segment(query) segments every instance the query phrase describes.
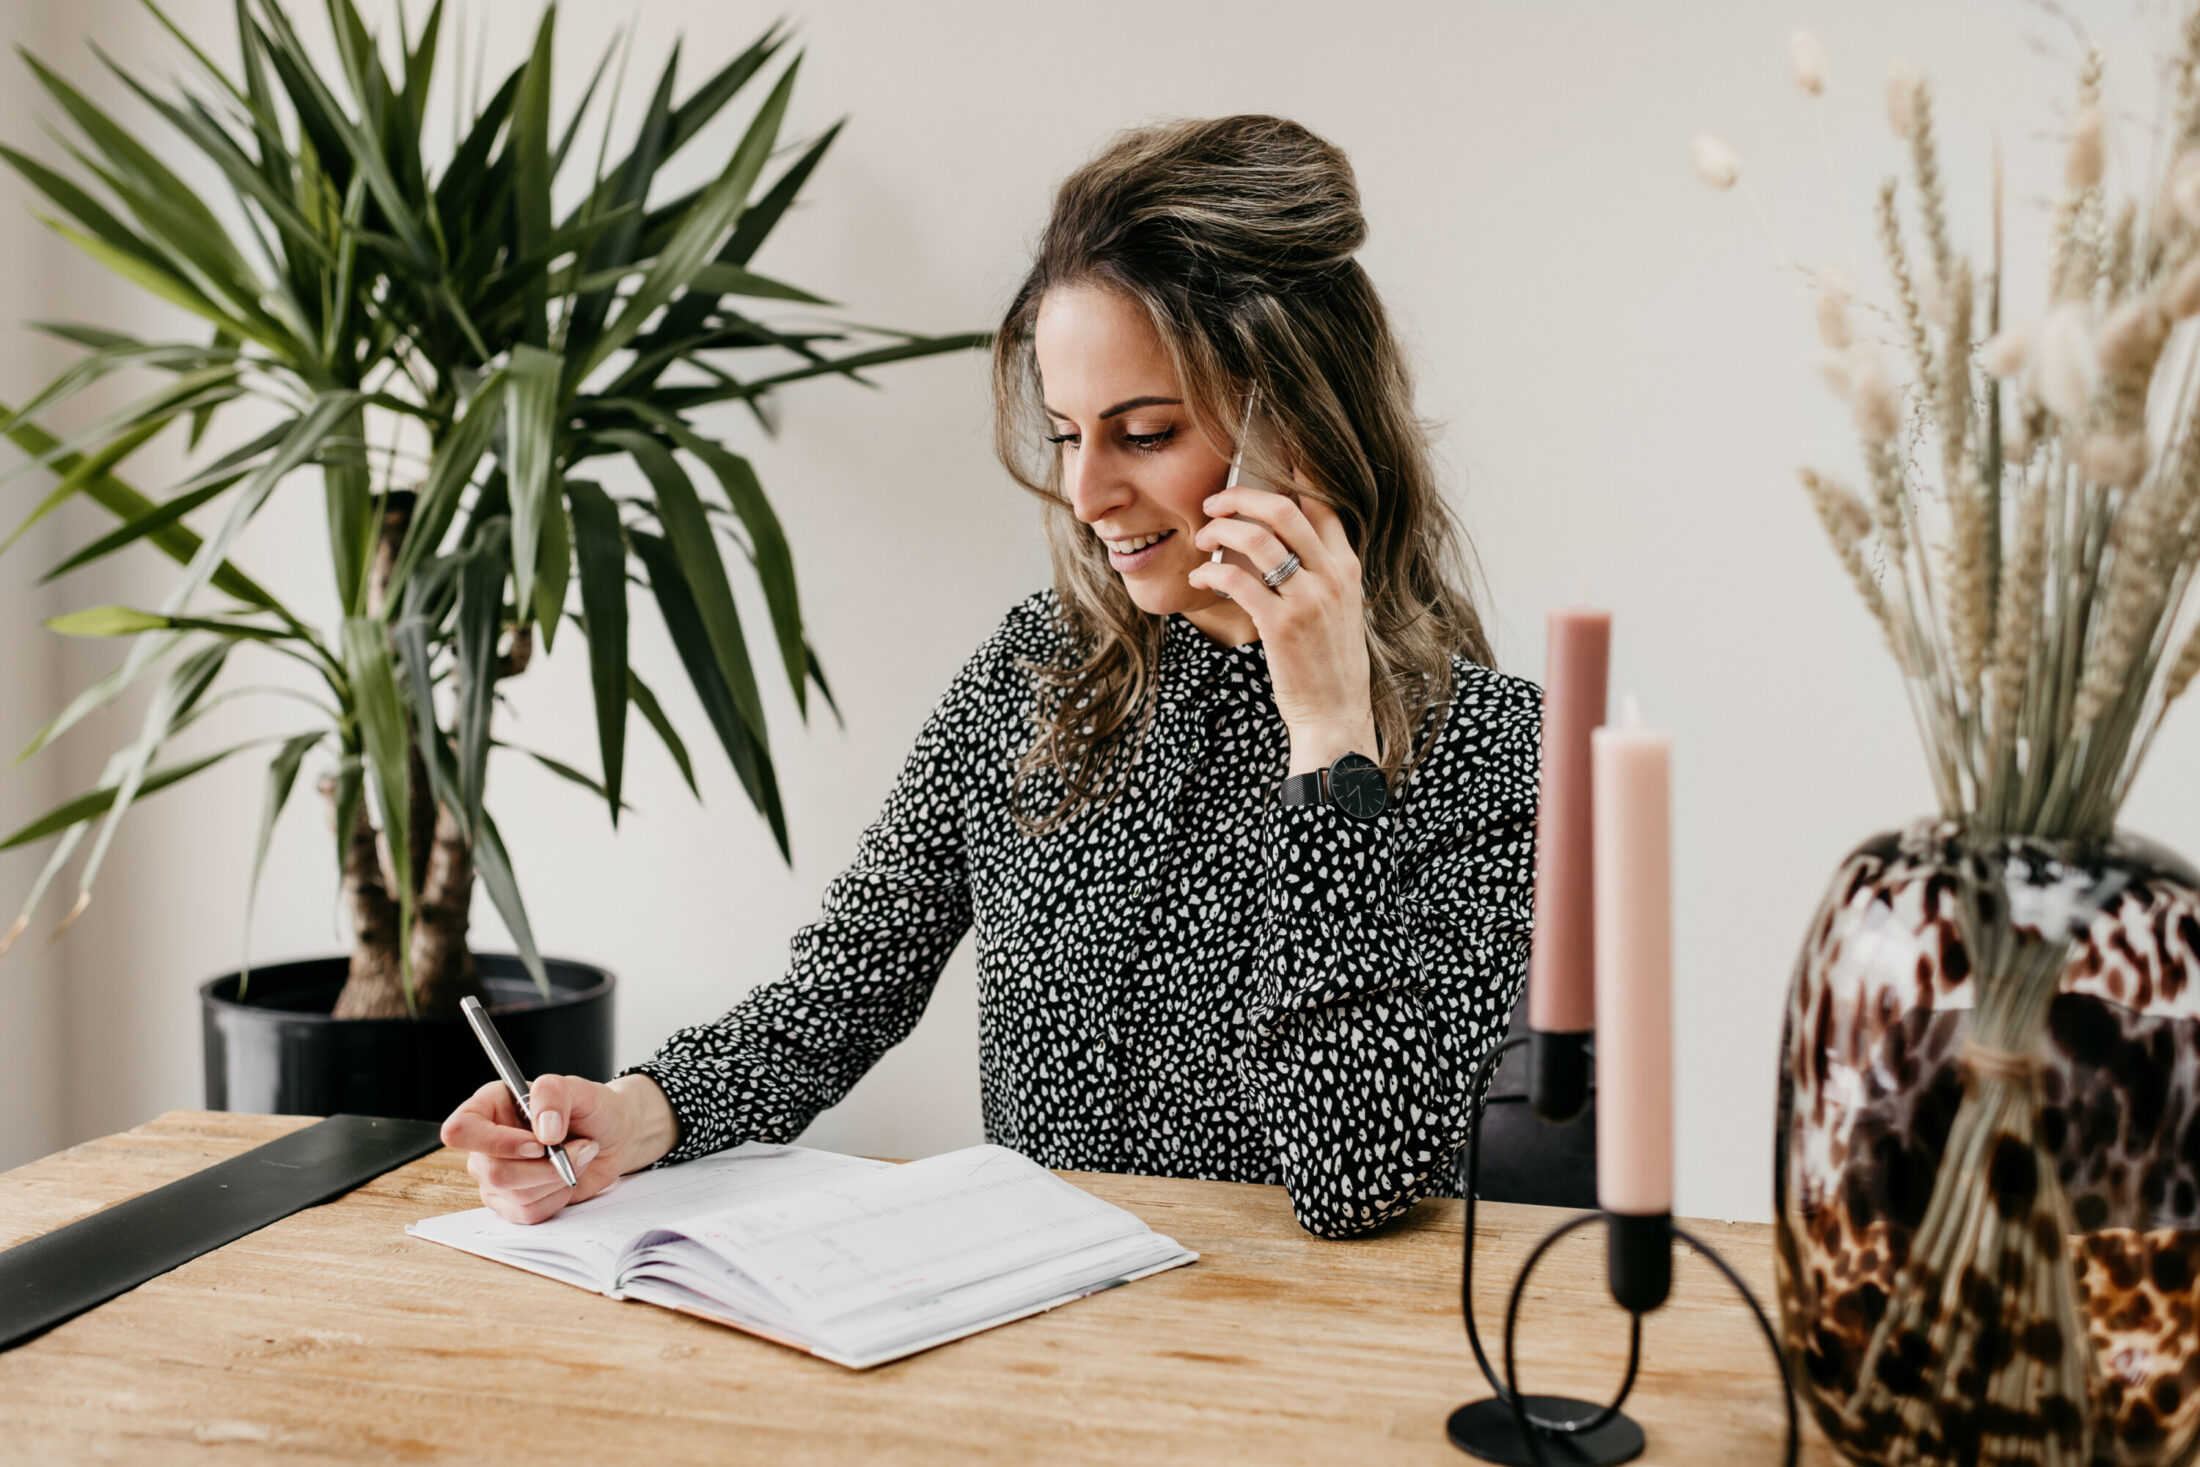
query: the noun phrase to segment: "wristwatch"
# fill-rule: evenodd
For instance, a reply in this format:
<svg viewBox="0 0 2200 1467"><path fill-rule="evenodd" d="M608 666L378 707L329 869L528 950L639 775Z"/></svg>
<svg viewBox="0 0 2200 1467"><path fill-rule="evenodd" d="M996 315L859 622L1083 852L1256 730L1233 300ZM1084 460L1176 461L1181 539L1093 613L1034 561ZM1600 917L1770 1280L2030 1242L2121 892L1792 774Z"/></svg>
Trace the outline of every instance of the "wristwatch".
<svg viewBox="0 0 2200 1467"><path fill-rule="evenodd" d="M1327 768L1286 777L1278 787L1278 803L1287 806L1331 805L1352 819L1370 823L1382 815L1389 805L1387 785L1379 765L1365 755L1348 751Z"/></svg>

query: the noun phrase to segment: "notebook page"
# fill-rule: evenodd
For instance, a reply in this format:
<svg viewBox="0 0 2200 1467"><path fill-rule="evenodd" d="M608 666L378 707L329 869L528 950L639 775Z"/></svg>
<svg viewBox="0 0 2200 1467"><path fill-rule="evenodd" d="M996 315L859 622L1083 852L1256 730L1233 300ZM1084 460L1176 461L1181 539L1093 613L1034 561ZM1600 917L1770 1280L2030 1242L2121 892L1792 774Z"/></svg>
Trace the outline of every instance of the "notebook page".
<svg viewBox="0 0 2200 1467"><path fill-rule="evenodd" d="M1159 1271L1195 1261L1196 1256L1166 1237L1150 1233L1142 1237L1120 1238L994 1278L987 1278L936 1295L904 1296L832 1322L823 1332L818 1353L859 1369L1009 1322Z"/></svg>
<svg viewBox="0 0 2200 1467"><path fill-rule="evenodd" d="M628 1275L627 1297L670 1307L751 1332L852 1368L862 1369L1036 1314L1100 1291L1195 1261L1196 1256L1162 1235L1148 1233L1144 1238L1125 1238L939 1294L904 1296L838 1320L814 1334L757 1294L737 1272L689 1241L666 1245Z"/></svg>
<svg viewBox="0 0 2200 1467"><path fill-rule="evenodd" d="M756 1201L823 1183L894 1169L892 1164L805 1148L751 1142L704 1158L624 1177L604 1193L569 1207L545 1223L516 1225L483 1208L423 1220L406 1228L409 1234L605 1293L615 1293L622 1251L638 1236L737 1204Z"/></svg>
<svg viewBox="0 0 2200 1467"><path fill-rule="evenodd" d="M799 1192L750 1202L690 1220L681 1232L713 1251L778 1300L791 1316L817 1326L904 1295L935 1294L1127 1237L1154 1236L1137 1217L1091 1196L1005 1147L980 1146L868 1174L824 1180Z"/></svg>

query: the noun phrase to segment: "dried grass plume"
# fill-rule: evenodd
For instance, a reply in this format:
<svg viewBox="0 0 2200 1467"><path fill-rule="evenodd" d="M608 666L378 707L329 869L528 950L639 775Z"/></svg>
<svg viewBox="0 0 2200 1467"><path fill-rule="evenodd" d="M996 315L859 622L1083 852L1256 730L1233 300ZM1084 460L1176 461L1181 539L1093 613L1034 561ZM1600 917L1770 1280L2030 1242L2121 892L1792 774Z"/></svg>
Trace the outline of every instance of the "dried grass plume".
<svg viewBox="0 0 2200 1467"><path fill-rule="evenodd" d="M1708 133L1694 137L1691 148L1693 165L1699 177L1712 187L1723 190L1732 188L1740 177L1740 161L1737 155L1718 138Z"/></svg>

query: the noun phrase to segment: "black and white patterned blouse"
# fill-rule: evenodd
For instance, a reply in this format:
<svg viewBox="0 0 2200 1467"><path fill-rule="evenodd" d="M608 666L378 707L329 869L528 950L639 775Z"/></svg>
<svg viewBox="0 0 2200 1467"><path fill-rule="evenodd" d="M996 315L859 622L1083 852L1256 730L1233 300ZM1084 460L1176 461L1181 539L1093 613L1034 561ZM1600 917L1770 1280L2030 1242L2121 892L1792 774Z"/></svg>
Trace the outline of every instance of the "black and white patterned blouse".
<svg viewBox="0 0 2200 1467"><path fill-rule="evenodd" d="M975 924L985 1134L1049 1167L1284 1184L1306 1229L1337 1238L1368 1230L1447 1185L1452 1154L1465 1137L1471 1068L1501 1036L1524 977L1532 913L1533 829L1541 704L1536 686L1462 661L1440 738L1383 818L1361 825L1331 808L1278 805L1289 749L1260 644L1224 648L1177 615L1166 620L1155 718L1120 796L1045 836L1027 836L1009 815L1011 773L1032 738L1036 691L1018 661L1051 662L1065 643L1052 591L1021 602L961 670L932 713L851 866L829 886L821 918L793 938L790 973L753 991L720 1021L679 1031L643 1066L670 1098L681 1128L673 1162L748 1140L790 1141L914 1027L951 952Z"/></svg>

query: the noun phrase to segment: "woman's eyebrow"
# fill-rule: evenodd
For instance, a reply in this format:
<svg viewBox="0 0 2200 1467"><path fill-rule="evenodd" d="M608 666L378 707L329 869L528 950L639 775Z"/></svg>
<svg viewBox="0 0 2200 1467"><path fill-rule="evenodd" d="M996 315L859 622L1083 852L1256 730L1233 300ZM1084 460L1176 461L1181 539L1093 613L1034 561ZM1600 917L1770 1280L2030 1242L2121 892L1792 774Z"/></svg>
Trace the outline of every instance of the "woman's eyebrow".
<svg viewBox="0 0 2200 1467"><path fill-rule="evenodd" d="M1181 399L1158 396L1142 396L1123 401L1099 414L1099 420L1106 420L1140 407L1169 405L1181 405ZM1043 404L1043 410L1053 417L1065 421L1074 421L1068 415Z"/></svg>

